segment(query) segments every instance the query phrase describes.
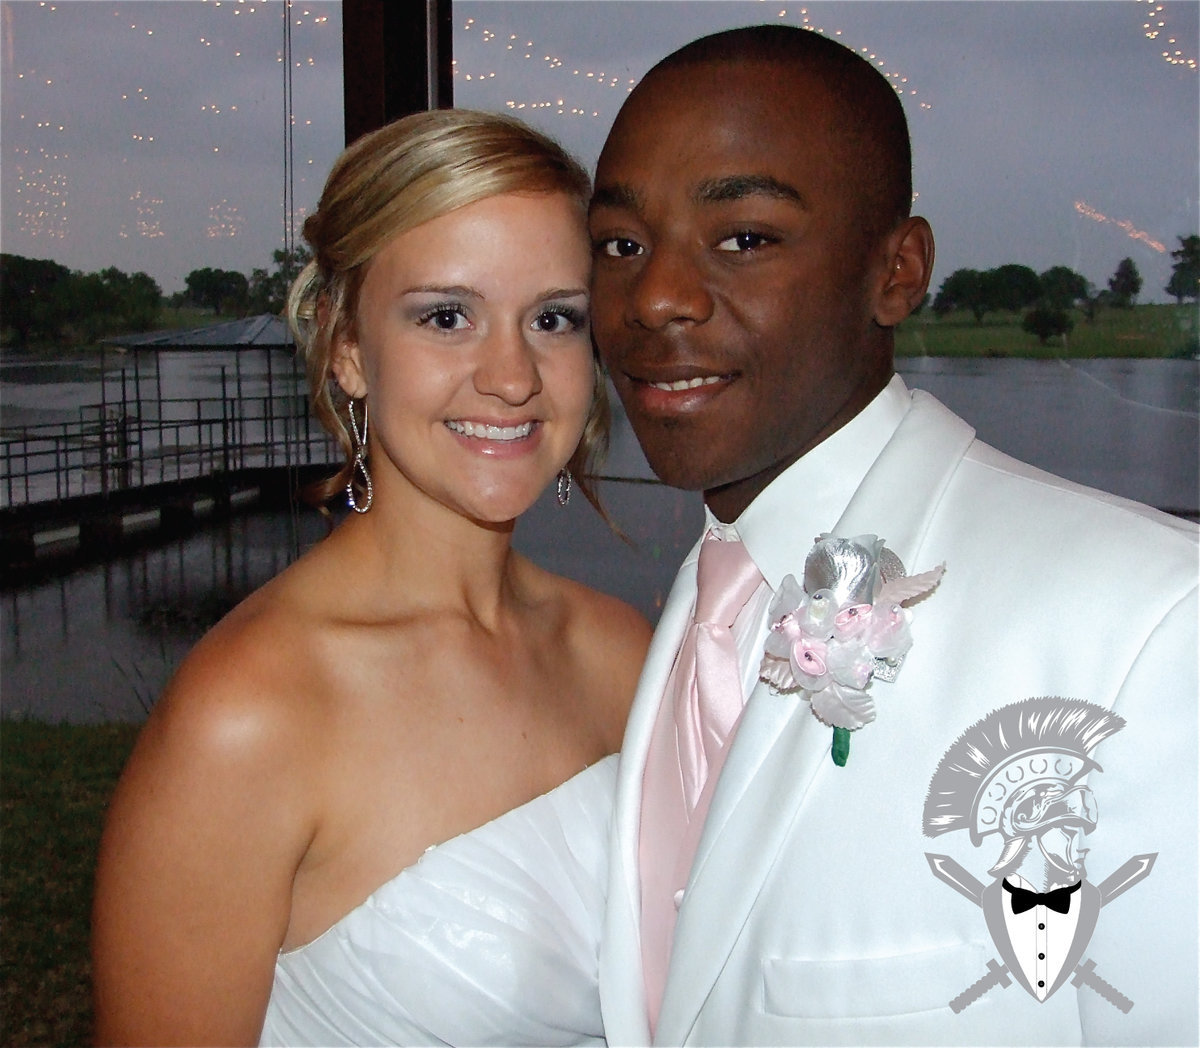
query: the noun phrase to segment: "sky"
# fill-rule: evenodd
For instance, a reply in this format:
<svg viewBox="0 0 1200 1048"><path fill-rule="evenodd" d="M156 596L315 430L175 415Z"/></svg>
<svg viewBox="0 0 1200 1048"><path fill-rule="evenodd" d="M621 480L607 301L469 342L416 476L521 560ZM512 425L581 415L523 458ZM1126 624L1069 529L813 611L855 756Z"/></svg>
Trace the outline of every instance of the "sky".
<svg viewBox="0 0 1200 1048"><path fill-rule="evenodd" d="M891 79L905 101L914 143L914 210L930 219L939 243L934 288L954 270L1022 263L1038 270L1066 264L1102 288L1123 257L1133 258L1145 281L1142 301L1162 301L1177 237L1198 232L1200 129L1200 3L1175 0L845 0L809 3L688 0L459 0L453 5L456 103L516 113L557 136L590 167L628 88L654 61L691 38L729 26L773 22L810 26L864 53ZM86 272L111 265L150 273L168 294L181 289L186 272L206 265L248 272L267 265L285 236L285 0L142 0L135 2L21 0L0 4L0 186L0 246L6 252L49 259ZM291 3L292 201L298 218L312 208L342 142L340 5Z"/></svg>

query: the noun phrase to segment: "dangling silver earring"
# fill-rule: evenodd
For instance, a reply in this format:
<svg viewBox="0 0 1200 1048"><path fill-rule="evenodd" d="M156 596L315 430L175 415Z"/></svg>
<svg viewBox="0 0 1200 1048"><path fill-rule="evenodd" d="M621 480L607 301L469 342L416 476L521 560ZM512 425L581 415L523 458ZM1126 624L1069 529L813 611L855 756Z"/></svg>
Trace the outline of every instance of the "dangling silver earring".
<svg viewBox="0 0 1200 1048"><path fill-rule="evenodd" d="M559 505L565 507L569 502L572 489L572 476L569 470L565 467L559 471L557 478L556 497Z"/></svg>
<svg viewBox="0 0 1200 1048"><path fill-rule="evenodd" d="M368 407L364 399L364 418L361 436L357 426L354 410L354 400L349 400L348 405L348 414L354 438L354 461L350 481L346 487L348 502L351 509L358 514L366 513L371 507L373 500L373 484L365 462L367 450L368 414ZM357 503L353 480L354 469L360 471L366 486L366 502L361 506Z"/></svg>

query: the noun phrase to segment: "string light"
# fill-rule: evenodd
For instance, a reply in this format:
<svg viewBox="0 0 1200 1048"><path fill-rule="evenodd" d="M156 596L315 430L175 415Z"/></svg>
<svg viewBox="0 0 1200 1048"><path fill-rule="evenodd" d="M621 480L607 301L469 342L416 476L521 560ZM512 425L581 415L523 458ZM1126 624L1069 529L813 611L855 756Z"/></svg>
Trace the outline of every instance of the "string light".
<svg viewBox="0 0 1200 1048"><path fill-rule="evenodd" d="M206 230L206 235L209 239L230 238L238 236L242 231L245 225L245 219L238 208L227 200L223 199L209 209L209 220Z"/></svg>
<svg viewBox="0 0 1200 1048"><path fill-rule="evenodd" d="M508 109L518 112L553 110L555 115L612 119L620 95L628 94L636 84L636 79L614 76L602 69L568 68L563 58L538 47L534 41L512 32L502 39L497 30L479 25L475 17L467 17L462 24L461 32L476 34L479 44L489 50L493 44L500 48L497 57L507 52L523 61L539 61L547 72L569 77L568 83L554 77L553 93L539 98L509 99L504 103ZM906 75L887 69L885 61L867 47L859 52L883 73L897 93L915 103L921 111L933 107L928 101L916 100L917 90ZM461 68L455 59L452 63L452 75L466 82L475 83L495 79L500 71L494 68L481 70ZM824 33L824 29L811 23L808 10L802 7L791 19L793 23L812 31ZM604 94L595 96L580 94L598 87L604 89ZM778 9L778 19L789 19L789 8ZM608 95L609 90L618 93L616 100ZM842 36L840 28L833 35Z"/></svg>
<svg viewBox="0 0 1200 1048"><path fill-rule="evenodd" d="M1195 71L1198 70L1197 56L1185 54L1178 39L1173 35L1168 27L1168 15L1165 3L1152 0L1137 0L1138 3L1145 3L1149 10L1142 27L1146 39L1158 43L1160 37L1166 37L1159 45L1165 45L1165 49L1161 51L1161 57L1168 65L1179 66Z"/></svg>
<svg viewBox="0 0 1200 1048"><path fill-rule="evenodd" d="M52 133L72 142L82 128L45 117L48 97L61 109L69 104L59 92L73 72L68 52L59 48L38 56L40 68L13 69L12 54L6 55L9 97L5 99L6 119L4 153L14 188L13 229L27 236L70 238L67 186L74 162L65 148L42 148L35 137ZM189 39L193 54L182 59L202 71L207 63L213 71L204 79L218 91L197 106L205 120L203 137L193 145L192 161L202 172L205 155L219 164L239 145L256 107L246 105L244 96L220 95L237 89L228 74L228 62L260 51L265 28L279 24L281 0L204 0L209 12L197 17L204 27ZM149 50L146 61L131 61L116 71L131 82L111 96L118 101L109 111L125 123L108 136L119 149L118 163L141 175L153 173L146 165L153 151L182 134L175 100L162 82L141 79L157 66ZM125 35L135 49L152 49L181 43L166 5L114 4L100 7L98 31ZM125 241L137 237L155 239L167 236L163 216L164 197L172 195L134 186L123 195L131 212L116 224L115 236ZM238 204L225 199L211 206L204 235L228 239L246 234L247 222ZM315 146L321 123L315 110L297 112L297 125L309 130L305 136L297 136L297 166L309 171L333 158L303 154ZM332 30L329 14L297 3L289 9L297 43L317 41L307 34ZM22 17L46 18L68 12L95 11L99 4L62 5L42 0ZM295 50L297 69L322 72L317 53ZM9 105L25 108L14 123L19 132L8 126ZM245 48L247 32L256 33L255 51ZM266 18L263 29L252 29L246 21ZM96 39L93 46L104 49L103 41ZM296 99L305 97L298 84ZM309 184L303 176L297 185Z"/></svg>
<svg viewBox="0 0 1200 1048"><path fill-rule="evenodd" d="M1093 207L1082 200L1075 200L1074 209L1080 214L1098 223L1111 225L1122 230L1131 238L1142 242L1158 253L1165 253L1167 249L1163 243L1155 239L1148 233L1135 227L1129 219L1113 219Z"/></svg>

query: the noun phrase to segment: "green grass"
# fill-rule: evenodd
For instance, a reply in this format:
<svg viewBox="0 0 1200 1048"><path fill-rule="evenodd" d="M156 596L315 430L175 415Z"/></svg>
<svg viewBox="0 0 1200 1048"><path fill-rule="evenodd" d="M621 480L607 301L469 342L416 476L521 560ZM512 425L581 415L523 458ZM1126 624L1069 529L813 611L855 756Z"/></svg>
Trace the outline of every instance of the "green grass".
<svg viewBox="0 0 1200 1048"><path fill-rule="evenodd" d="M955 313L939 319L928 309L904 322L896 331L896 352L899 357L923 356L1062 358L1126 357L1153 358L1180 356L1195 352L1199 315L1195 304L1184 305L1145 305L1127 309L1102 309L1092 322L1073 309L1070 314L1075 326L1065 340L1056 337L1043 347L1036 337L1021 330L1022 313L991 313L980 324L968 313Z"/></svg>
<svg viewBox="0 0 1200 1048"><path fill-rule="evenodd" d="M0 931L0 972L3 982L0 1016L0 1045L83 1045L91 1043L90 965L88 947L92 880L104 809L138 731L138 725L55 725L9 718L0 721Z"/></svg>
<svg viewBox="0 0 1200 1048"><path fill-rule="evenodd" d="M237 314L223 314L218 316L210 309L188 305L176 307L164 305L160 311L158 320L153 329L158 330L192 329L237 319Z"/></svg>

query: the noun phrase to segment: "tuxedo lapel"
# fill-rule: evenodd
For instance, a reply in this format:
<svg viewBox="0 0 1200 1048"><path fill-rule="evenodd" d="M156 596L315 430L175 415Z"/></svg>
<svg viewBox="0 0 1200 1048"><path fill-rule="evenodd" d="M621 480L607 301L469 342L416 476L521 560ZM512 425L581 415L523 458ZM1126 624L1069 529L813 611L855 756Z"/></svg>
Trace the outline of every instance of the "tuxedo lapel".
<svg viewBox="0 0 1200 1048"><path fill-rule="evenodd" d="M701 838L678 919L668 981L655 1040L662 1044L683 1044L756 899L758 889L771 868L808 790L829 765L829 730L814 720L804 700L773 694L761 683L750 697L726 759Z"/></svg>
<svg viewBox="0 0 1200 1048"><path fill-rule="evenodd" d="M874 534L884 539L887 546L900 558L906 571L913 572L934 566L912 564L946 487L975 436L975 431L926 392L913 390L912 406L866 476L832 531L845 539L861 534Z"/></svg>
<svg viewBox="0 0 1200 1048"><path fill-rule="evenodd" d="M640 932L641 896L638 859L643 775L654 726L670 673L684 633L691 621L696 589L698 543L682 564L663 609L639 683L626 730L620 758L613 825L608 899L600 962L600 988L606 1035L611 1044L647 1044L649 1039Z"/></svg>

